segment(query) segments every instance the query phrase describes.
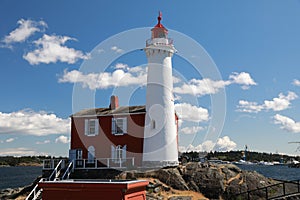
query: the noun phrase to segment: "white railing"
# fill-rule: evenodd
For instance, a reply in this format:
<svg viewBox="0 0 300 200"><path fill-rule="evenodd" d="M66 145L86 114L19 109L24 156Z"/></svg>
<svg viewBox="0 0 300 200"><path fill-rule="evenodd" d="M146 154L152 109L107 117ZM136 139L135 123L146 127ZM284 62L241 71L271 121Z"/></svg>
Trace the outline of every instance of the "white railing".
<svg viewBox="0 0 300 200"><path fill-rule="evenodd" d="M66 170L61 179L63 180L68 179L69 179L69 177L72 171L73 167L73 162L70 162Z"/></svg>
<svg viewBox="0 0 300 200"><path fill-rule="evenodd" d="M51 174L48 179L41 178L39 182L46 181L56 181L59 176L61 172L61 170L65 168L65 160L60 160L54 159L52 160L44 160L43 163L43 169L53 169L53 171ZM26 198L26 200L34 200L38 199L42 192L42 188L38 188L38 184L36 184L32 191L29 194ZM65 175L68 179L71 172L69 170L72 166L72 161L68 166L66 170L66 171L62 177L63 178L65 178Z"/></svg>
<svg viewBox="0 0 300 200"><path fill-rule="evenodd" d="M93 160L87 159L78 159L71 161L69 161L69 163L66 169L68 170L76 169L88 169L115 168L130 168L135 166L135 159L136 158L133 157L129 158L98 158ZM65 160L60 160L62 161L61 165L57 160L44 160L44 164L43 169L46 170L53 170L53 171L49 178L53 179L54 173L55 175L54 179L57 178L60 172L60 169L64 169L65 167ZM69 167L72 162L72 167L69 169Z"/></svg>
<svg viewBox="0 0 300 200"><path fill-rule="evenodd" d="M49 170L49 169L51 170L55 168L61 160L63 160L64 163L62 164L68 163L68 160L67 159L45 159L47 160L43 160L43 169L45 170ZM63 169L65 166L62 166Z"/></svg>
<svg viewBox="0 0 300 200"><path fill-rule="evenodd" d="M76 169L80 169L105 168L127 168L135 166L135 161L134 157L132 158L124 158L126 159L120 158L116 159L112 158L100 158L93 160L82 159L78 159L73 161L75 170Z"/></svg>
<svg viewBox="0 0 300 200"><path fill-rule="evenodd" d="M169 38L154 38L152 39L153 38L146 40L146 47L153 45L155 46L160 45L169 46L173 46L173 39Z"/></svg>
<svg viewBox="0 0 300 200"><path fill-rule="evenodd" d="M30 200L30 199L34 200L38 198L37 197L41 194L42 190L43 189L38 188L38 184L37 183L33 189L26 198L25 200ZM40 182L44 181L43 177L39 182Z"/></svg>
<svg viewBox="0 0 300 200"><path fill-rule="evenodd" d="M65 162L64 160L60 160L59 162L49 177L49 181L53 181L54 180L55 182L56 178L58 178L61 172L61 168L62 170L65 166Z"/></svg>

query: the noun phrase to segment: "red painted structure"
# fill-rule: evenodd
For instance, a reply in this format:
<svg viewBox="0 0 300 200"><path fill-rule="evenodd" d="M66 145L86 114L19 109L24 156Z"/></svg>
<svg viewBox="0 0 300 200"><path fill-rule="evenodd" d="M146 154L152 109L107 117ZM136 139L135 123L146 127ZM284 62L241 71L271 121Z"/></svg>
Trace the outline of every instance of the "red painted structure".
<svg viewBox="0 0 300 200"><path fill-rule="evenodd" d="M83 110L72 115L71 118L71 134L70 151L82 151L77 155L69 155L70 159L89 159L89 154L95 159L103 159L103 163L97 163L97 166L105 165L107 164L105 159L110 159L111 162L115 156L112 149L119 146L123 148L126 147L125 151L122 154L123 162L132 162L131 158L134 158L133 166L142 166L142 160L144 135L145 117L146 111L144 106L119 106L118 97L112 95L110 105L108 108L98 108ZM122 134L112 134L113 130L113 120L120 118L126 118L126 133ZM96 120L97 126L95 134L89 135L85 134L87 125L86 120ZM175 113L176 122L173 123L178 124L178 118ZM88 152L90 147L94 152Z"/></svg>
<svg viewBox="0 0 300 200"><path fill-rule="evenodd" d="M68 181L46 182L42 182L37 185L44 190L42 196L43 200L52 200L56 199L73 200L91 199L104 200L146 200L146 196L145 189L148 184L148 181L124 181L120 180L102 181L96 181L72 180L66 180Z"/></svg>

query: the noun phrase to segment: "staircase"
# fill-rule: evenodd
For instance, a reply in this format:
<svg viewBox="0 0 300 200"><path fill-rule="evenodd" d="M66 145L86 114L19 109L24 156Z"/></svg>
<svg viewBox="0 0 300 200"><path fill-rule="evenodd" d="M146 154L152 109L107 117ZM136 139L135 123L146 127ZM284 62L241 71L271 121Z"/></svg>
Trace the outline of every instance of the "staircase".
<svg viewBox="0 0 300 200"><path fill-rule="evenodd" d="M64 160L60 160L59 162L54 169L49 177L50 178L43 178L38 182L51 181L56 181L68 179L72 171L73 167L73 162L68 163L67 167L65 167L65 163ZM32 191L29 194L26 199L27 200L38 200L42 199L42 189L38 187L38 184L36 184Z"/></svg>

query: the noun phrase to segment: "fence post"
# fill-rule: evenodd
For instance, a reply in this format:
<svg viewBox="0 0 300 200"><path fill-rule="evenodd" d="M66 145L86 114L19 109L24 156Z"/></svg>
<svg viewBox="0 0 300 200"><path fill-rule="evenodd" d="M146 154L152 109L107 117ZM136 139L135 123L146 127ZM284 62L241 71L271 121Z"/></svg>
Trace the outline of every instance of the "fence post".
<svg viewBox="0 0 300 200"><path fill-rule="evenodd" d="M265 188L266 196L266 200L268 199L268 187Z"/></svg>
<svg viewBox="0 0 300 200"><path fill-rule="evenodd" d="M286 195L285 184L284 182L283 184L283 195L285 196Z"/></svg>
<svg viewBox="0 0 300 200"><path fill-rule="evenodd" d="M298 190L298 194L300 192L299 181L300 180L297 180Z"/></svg>
<svg viewBox="0 0 300 200"><path fill-rule="evenodd" d="M250 191L247 191L248 199L249 200L250 200Z"/></svg>
<svg viewBox="0 0 300 200"><path fill-rule="evenodd" d="M54 168L55 163L54 165L54 159L51 159L51 169L55 169Z"/></svg>

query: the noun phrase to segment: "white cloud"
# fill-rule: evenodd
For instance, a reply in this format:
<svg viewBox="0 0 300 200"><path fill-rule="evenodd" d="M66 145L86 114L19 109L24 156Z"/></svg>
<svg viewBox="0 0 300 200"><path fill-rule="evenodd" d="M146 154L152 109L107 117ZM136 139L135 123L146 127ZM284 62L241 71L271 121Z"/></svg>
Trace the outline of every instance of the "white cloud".
<svg viewBox="0 0 300 200"><path fill-rule="evenodd" d="M300 80L294 79L292 83L292 84L296 86L300 86Z"/></svg>
<svg viewBox="0 0 300 200"><path fill-rule="evenodd" d="M204 108L191 105L192 104L185 103L181 103L179 104L175 104L175 108L176 112L182 120L195 122L199 122L208 121L209 119L209 117L208 110Z"/></svg>
<svg viewBox="0 0 300 200"><path fill-rule="evenodd" d="M34 34L35 32L39 32L43 31L43 29L47 27L47 24L43 21L42 20L37 22L38 21L27 20L21 19L16 23L20 26L11 32L6 36L4 38L2 41L4 43L9 47L11 43L22 42L23 42L28 38Z"/></svg>
<svg viewBox="0 0 300 200"><path fill-rule="evenodd" d="M113 68L116 70L112 72L91 73L85 74L77 70L69 71L65 70L63 76L59 80L60 83L81 83L83 87L87 87L92 90L99 89L106 89L112 87L126 86L135 85L145 85L147 82L147 67L135 66L137 67L130 67L126 64L122 63L117 63ZM241 74L233 73L229 78L233 80L222 81L224 80L215 81L210 79L203 79L201 80L193 79L188 82L183 84L179 87L174 87L173 91L175 96L177 100L181 98L178 94L190 94L200 96L217 93L221 89L228 85L236 83L237 84L242 84L242 88L248 89L250 85L256 85L256 84L248 73L242 72ZM182 82L180 78L173 76L173 84L178 84Z"/></svg>
<svg viewBox="0 0 300 200"><path fill-rule="evenodd" d="M178 148L179 152L186 152L187 150L185 146L179 146Z"/></svg>
<svg viewBox="0 0 300 200"><path fill-rule="evenodd" d="M16 140L18 138L9 138L5 140L6 143L10 143Z"/></svg>
<svg viewBox="0 0 300 200"><path fill-rule="evenodd" d="M199 146L194 146L190 144L186 149L187 152L194 151L201 152L205 151L209 151L213 150L213 149L215 145L215 143L210 140L206 140L208 141L205 141L201 144L197 145Z"/></svg>
<svg viewBox="0 0 300 200"><path fill-rule="evenodd" d="M273 100L271 101L266 100L265 99L264 104L267 110L271 110L278 111L284 110L288 108L289 108L290 104L291 104L290 101L294 100L299 97L293 92L288 92L288 94L289 95L285 96L281 93L280 93L278 98L273 98Z"/></svg>
<svg viewBox="0 0 300 200"><path fill-rule="evenodd" d="M65 136L62 135L60 136L59 137L55 139L55 143L61 143L66 144L70 142L69 138Z"/></svg>
<svg viewBox="0 0 300 200"><path fill-rule="evenodd" d="M1 149L1 156L28 156L39 155L43 155L41 154L43 153L39 154L34 150L26 148L7 148L5 149Z"/></svg>
<svg viewBox="0 0 300 200"><path fill-rule="evenodd" d="M215 143L210 140L205 141L197 146L190 145L187 147L180 146L180 151L183 152L187 152L194 151L201 152L206 151L206 152L214 150L219 151L229 151L235 149L237 145L236 144L236 143L231 140L228 136L224 136L223 138L218 138L217 142Z"/></svg>
<svg viewBox="0 0 300 200"><path fill-rule="evenodd" d="M225 86L230 84L230 82L221 80L219 81L214 81L210 79L203 79L201 80L193 79L186 83L185 83L179 87L174 87L174 93L183 94L189 94L194 95L201 96L209 94L213 94L217 93L220 89L225 87Z"/></svg>
<svg viewBox="0 0 300 200"><path fill-rule="evenodd" d="M203 130L205 128L198 126L194 126L190 127L185 127L181 129L180 130L181 133L186 134L194 134L198 133L198 132Z"/></svg>
<svg viewBox="0 0 300 200"><path fill-rule="evenodd" d="M50 35L44 34L43 37L35 41L34 42L37 48L33 51L29 52L25 55L23 55L23 58L28 61L31 65L36 65L42 63L48 64L51 63L55 63L59 61L61 62L65 62L69 64L73 64L78 61L76 60L83 59L88 59L89 55L82 52L73 48L68 48L70 47L65 46L65 43L70 40L76 40L76 39L66 36L62 36Z"/></svg>
<svg viewBox="0 0 300 200"><path fill-rule="evenodd" d="M126 64L122 63L118 63L113 67L116 69L128 70L130 67Z"/></svg>
<svg viewBox="0 0 300 200"><path fill-rule="evenodd" d="M116 46L112 46L111 49L113 51L117 53L121 53L125 51L124 50Z"/></svg>
<svg viewBox="0 0 300 200"><path fill-rule="evenodd" d="M173 84L180 83L182 80L178 77L174 76L172 77L173 79Z"/></svg>
<svg viewBox="0 0 300 200"><path fill-rule="evenodd" d="M285 97L285 95L281 93L276 97L271 100L264 100L264 103L262 104L261 105L256 102L249 102L244 100L240 100L239 103L237 111L241 112L256 113L261 112L259 111L266 110L281 111L289 108L292 100L294 100L298 98L298 96L293 92L288 92L288 93Z"/></svg>
<svg viewBox="0 0 300 200"><path fill-rule="evenodd" d="M83 87L87 87L92 90L99 89L106 89L111 87L115 87L135 85L145 85L147 78L146 70L143 68L138 66L136 67L131 67L131 68L124 64L119 64L115 67L119 67L115 71L111 72L94 73L84 74L78 70L74 70L69 72L65 70L63 76L59 80L60 83L67 83L65 82L74 83L81 83Z"/></svg>
<svg viewBox="0 0 300 200"><path fill-rule="evenodd" d="M58 117L54 114L49 114L43 111L39 112L28 110L22 110L16 112L8 113L4 113L0 112L0 134L14 133L15 134L26 134L40 136L52 134L57 134L68 133L70 130L70 119L63 119Z"/></svg>
<svg viewBox="0 0 300 200"><path fill-rule="evenodd" d="M235 73L231 73L233 74L229 76L229 78L231 81L231 83L235 83L241 85L242 85L242 89L249 89L250 86L257 85L257 84L252 78L249 73L243 72L240 73L234 72Z"/></svg>
<svg viewBox="0 0 300 200"><path fill-rule="evenodd" d="M232 150L236 148L237 144L231 140L230 139L228 136L224 136L223 138L218 138L217 142L214 148L214 150L219 151L228 151Z"/></svg>
<svg viewBox="0 0 300 200"><path fill-rule="evenodd" d="M198 79L193 79L185 83L178 87L174 87L174 93L183 94L188 94L200 96L211 94L215 94L219 92L221 88L222 89L229 85L233 84L237 84L241 85L242 89L249 89L249 87L253 85L258 85L255 82L248 73L244 72L238 73L234 72L229 76L229 80L223 81L225 80L213 80L206 78L200 80Z"/></svg>
<svg viewBox="0 0 300 200"><path fill-rule="evenodd" d="M104 53L106 51L103 49L98 49L97 52L99 54Z"/></svg>
<svg viewBox="0 0 300 200"><path fill-rule="evenodd" d="M280 124L281 126L280 128L289 132L298 133L300 133L300 122L296 122L296 121L288 117L278 114L277 113L274 117L274 123L276 124Z"/></svg>
<svg viewBox="0 0 300 200"><path fill-rule="evenodd" d="M50 140L46 140L42 141L38 141L35 143L39 145L44 144L49 144L50 142Z"/></svg>
<svg viewBox="0 0 300 200"><path fill-rule="evenodd" d="M256 113L257 113L263 110L264 108L264 106L262 105L258 105L258 103L256 102L249 102L244 100L240 100L239 102L238 109L239 112Z"/></svg>

